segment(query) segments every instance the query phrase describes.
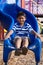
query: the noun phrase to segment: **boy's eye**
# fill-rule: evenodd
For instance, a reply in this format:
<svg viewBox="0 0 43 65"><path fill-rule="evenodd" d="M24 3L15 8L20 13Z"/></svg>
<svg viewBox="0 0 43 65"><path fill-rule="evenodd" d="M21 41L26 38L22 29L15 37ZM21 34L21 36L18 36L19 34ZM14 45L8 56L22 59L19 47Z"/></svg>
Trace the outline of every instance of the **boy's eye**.
<svg viewBox="0 0 43 65"><path fill-rule="evenodd" d="M20 18L18 19L22 19L24 18Z"/></svg>
<svg viewBox="0 0 43 65"><path fill-rule="evenodd" d="M25 19L23 18L18 18L21 19Z"/></svg>

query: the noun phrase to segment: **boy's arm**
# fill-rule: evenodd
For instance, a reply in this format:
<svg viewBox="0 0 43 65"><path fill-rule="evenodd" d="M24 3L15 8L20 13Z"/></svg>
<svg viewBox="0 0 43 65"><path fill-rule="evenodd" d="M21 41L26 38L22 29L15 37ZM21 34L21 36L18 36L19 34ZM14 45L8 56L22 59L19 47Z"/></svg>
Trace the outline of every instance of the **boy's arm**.
<svg viewBox="0 0 43 65"><path fill-rule="evenodd" d="M13 34L13 30L8 31L10 32L5 36L5 39L7 39L11 37L9 36Z"/></svg>
<svg viewBox="0 0 43 65"><path fill-rule="evenodd" d="M41 38L40 34L39 34L33 30L30 32L36 36L36 37Z"/></svg>

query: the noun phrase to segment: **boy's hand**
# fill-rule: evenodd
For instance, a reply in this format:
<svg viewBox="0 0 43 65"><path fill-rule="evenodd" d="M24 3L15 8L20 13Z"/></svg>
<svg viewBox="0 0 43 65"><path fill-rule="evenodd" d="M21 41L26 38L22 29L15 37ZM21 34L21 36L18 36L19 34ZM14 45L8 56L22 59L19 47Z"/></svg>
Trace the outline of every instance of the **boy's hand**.
<svg viewBox="0 0 43 65"><path fill-rule="evenodd" d="M41 35L39 34L38 34L35 36L41 39Z"/></svg>
<svg viewBox="0 0 43 65"><path fill-rule="evenodd" d="M34 30L30 31L36 36L34 37L37 37L41 39L41 35L34 31Z"/></svg>

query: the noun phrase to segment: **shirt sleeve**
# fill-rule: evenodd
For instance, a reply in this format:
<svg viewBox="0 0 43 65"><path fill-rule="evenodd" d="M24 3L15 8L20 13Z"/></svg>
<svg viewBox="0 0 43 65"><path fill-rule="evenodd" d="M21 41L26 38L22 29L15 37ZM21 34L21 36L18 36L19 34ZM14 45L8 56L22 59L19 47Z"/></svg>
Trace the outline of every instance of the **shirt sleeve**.
<svg viewBox="0 0 43 65"><path fill-rule="evenodd" d="M29 33L34 29L30 26L32 25L29 25L28 28Z"/></svg>
<svg viewBox="0 0 43 65"><path fill-rule="evenodd" d="M15 31L16 31L16 26L13 26L12 30Z"/></svg>

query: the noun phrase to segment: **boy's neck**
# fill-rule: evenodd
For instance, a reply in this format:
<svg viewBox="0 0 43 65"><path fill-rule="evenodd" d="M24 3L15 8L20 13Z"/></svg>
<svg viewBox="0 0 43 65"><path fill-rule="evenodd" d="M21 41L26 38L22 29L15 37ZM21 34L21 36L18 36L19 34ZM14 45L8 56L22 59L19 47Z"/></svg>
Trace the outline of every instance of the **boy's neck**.
<svg viewBox="0 0 43 65"><path fill-rule="evenodd" d="M23 26L24 24L25 23L20 23L20 26Z"/></svg>

